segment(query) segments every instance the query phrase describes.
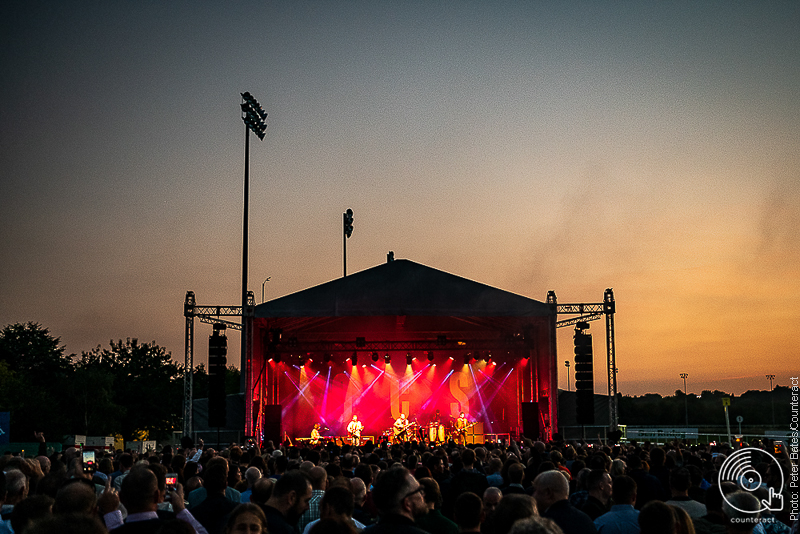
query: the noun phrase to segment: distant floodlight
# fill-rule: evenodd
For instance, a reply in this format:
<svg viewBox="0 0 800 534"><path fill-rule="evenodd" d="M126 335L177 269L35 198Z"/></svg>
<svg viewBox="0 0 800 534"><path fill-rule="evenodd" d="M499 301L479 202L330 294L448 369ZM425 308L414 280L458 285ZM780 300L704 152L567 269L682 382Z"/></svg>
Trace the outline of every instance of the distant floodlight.
<svg viewBox="0 0 800 534"><path fill-rule="evenodd" d="M347 238L351 237L353 230L353 223L354 219L353 214L353 209L348 208L343 215L343 225L344 233Z"/></svg>
<svg viewBox="0 0 800 534"><path fill-rule="evenodd" d="M258 102L249 92L241 93L243 102L241 103L242 119L248 128L262 140L264 139L265 133L267 127L266 120L267 114Z"/></svg>

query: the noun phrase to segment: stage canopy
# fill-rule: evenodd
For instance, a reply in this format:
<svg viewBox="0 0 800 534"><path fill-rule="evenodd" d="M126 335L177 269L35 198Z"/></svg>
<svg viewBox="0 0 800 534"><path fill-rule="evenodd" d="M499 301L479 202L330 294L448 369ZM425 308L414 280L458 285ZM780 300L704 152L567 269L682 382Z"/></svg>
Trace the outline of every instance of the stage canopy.
<svg viewBox="0 0 800 534"><path fill-rule="evenodd" d="M476 423L475 434L514 434L522 431L547 437L556 425L555 309L550 305L406 260L397 260L258 305L255 310L253 352L247 379L252 406L247 425L254 435L274 436L278 424L281 436L308 436L314 422L320 422L330 436L340 436L354 414L366 424L365 435L380 436L402 412L424 429L436 418L446 426L463 410Z"/></svg>

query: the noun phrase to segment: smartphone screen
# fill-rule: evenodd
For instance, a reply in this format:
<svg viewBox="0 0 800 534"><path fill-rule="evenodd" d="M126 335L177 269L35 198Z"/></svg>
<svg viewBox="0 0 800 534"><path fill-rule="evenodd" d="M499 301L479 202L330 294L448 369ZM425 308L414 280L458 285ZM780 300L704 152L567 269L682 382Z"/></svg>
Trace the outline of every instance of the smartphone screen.
<svg viewBox="0 0 800 534"><path fill-rule="evenodd" d="M85 451L82 453L83 461L83 471L87 473L93 473L95 470L95 451Z"/></svg>
<svg viewBox="0 0 800 534"><path fill-rule="evenodd" d="M777 454L781 454L782 450L783 443L784 442L777 440L773 442L774 448L774 453Z"/></svg>
<svg viewBox="0 0 800 534"><path fill-rule="evenodd" d="M176 490L177 480L177 473L168 473L166 476L166 491L168 492Z"/></svg>

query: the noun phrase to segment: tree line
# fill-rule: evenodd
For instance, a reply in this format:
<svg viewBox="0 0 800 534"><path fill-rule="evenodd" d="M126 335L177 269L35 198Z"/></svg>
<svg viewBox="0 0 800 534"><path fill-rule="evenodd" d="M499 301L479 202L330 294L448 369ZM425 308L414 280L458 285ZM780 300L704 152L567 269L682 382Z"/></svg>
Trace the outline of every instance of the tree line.
<svg viewBox="0 0 800 534"><path fill-rule="evenodd" d="M653 426L685 426L687 411L689 427L722 426L726 425L723 404L723 398L730 398L729 417L732 431L738 428L737 417L741 416L743 420L742 424L751 427L756 424L761 430L777 429L786 430L790 422L792 393L790 386L775 386L774 391L751 390L737 396L717 390L704 390L701 395L691 394L685 395L683 391L677 389L674 395L663 397L657 394L649 394L633 397L619 396L619 416L621 424Z"/></svg>
<svg viewBox="0 0 800 534"><path fill-rule="evenodd" d="M110 341L108 348L98 347L79 356L66 354L60 340L39 324L31 322L6 325L0 333L0 412L11 412L11 438L15 441L27 441L39 430L53 440L71 434L94 436L121 434L125 440L139 439L145 431L150 439L162 440L182 428L184 384L184 366L175 362L168 351L154 342L141 344L137 339ZM775 428L786 427L790 418L791 388L777 385L774 391L749 391L737 397L720 391L703 391L700 396L677 390L673 396L650 394L633 397L621 395L619 399L620 423L629 425L684 426L687 407L690 427L725 425L722 397L731 397L729 412L732 429L737 427L736 417L742 415L745 425L759 425L767 429L772 426L774 406ZM193 397L207 397L208 375L202 363L193 369ZM239 370L229 365L226 375L226 393L239 392Z"/></svg>
<svg viewBox="0 0 800 534"><path fill-rule="evenodd" d="M67 354L59 339L36 322L9 324L0 332L0 412L6 411L11 413L11 440L16 441L31 441L35 431L43 431L49 439L58 440L63 436L73 434L100 436L120 434L126 440L140 439L145 434L151 439L162 440L182 428L184 384L184 366L175 362L168 351L154 342L141 344L137 339L110 341L108 348L97 347L80 355ZM193 394L195 398L207 396L208 376L202 363L193 369ZM226 391L233 394L239 392L239 370L229 365L226 375Z"/></svg>

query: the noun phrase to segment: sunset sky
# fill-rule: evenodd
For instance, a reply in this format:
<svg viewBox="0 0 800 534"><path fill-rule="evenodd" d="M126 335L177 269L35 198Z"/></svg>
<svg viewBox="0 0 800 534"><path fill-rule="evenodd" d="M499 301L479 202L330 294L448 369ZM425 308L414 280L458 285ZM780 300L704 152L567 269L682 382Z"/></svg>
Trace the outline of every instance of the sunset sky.
<svg viewBox="0 0 800 534"><path fill-rule="evenodd" d="M768 373L782 386L800 372L800 12L799 2L637 2L421 1L115 2L9 1L0 12L0 188L0 324L33 321L48 327L73 354L128 337L157 342L183 361L185 291L194 290L199 304L240 305L244 129L240 116L240 92L251 91L269 114L265 141L251 137L250 289L270 300L342 275L341 213L349 207L355 211L354 233L348 244L349 273L384 263L388 250L403 258L538 300L554 289L560 302L601 302L605 288L613 287L617 301L616 338L619 392L670 394L684 385L678 374L687 371L689 392L718 389L735 393L769 388ZM594 321L597 390L605 392L603 323ZM197 326L196 363L206 362L209 325ZM571 358L571 328L559 329L559 361ZM231 354L238 354L238 335L230 331Z"/></svg>

